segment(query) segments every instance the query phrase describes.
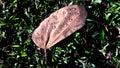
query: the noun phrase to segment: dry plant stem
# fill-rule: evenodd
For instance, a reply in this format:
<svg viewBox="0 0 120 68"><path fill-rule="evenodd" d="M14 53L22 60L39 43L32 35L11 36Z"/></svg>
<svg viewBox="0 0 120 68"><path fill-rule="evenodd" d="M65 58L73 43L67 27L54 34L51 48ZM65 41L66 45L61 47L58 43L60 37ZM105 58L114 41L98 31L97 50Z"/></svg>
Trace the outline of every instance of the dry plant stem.
<svg viewBox="0 0 120 68"><path fill-rule="evenodd" d="M47 59L46 48L44 50L44 54L45 64L47 64Z"/></svg>

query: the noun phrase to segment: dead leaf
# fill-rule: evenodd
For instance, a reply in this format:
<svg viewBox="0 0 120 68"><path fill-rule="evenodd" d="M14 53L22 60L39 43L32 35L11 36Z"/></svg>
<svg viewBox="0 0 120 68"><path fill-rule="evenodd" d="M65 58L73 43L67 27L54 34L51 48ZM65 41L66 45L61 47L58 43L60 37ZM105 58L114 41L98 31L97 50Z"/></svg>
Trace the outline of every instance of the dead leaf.
<svg viewBox="0 0 120 68"><path fill-rule="evenodd" d="M36 45L40 48L44 49L45 55L46 58L46 49L47 49L53 46L57 43L70 35L76 31L84 26L86 17L87 15L87 13L84 7L78 5L74 5L72 6L67 6L60 9L54 12L47 18L42 21L38 27L39 28L36 28L32 35L32 39Z"/></svg>

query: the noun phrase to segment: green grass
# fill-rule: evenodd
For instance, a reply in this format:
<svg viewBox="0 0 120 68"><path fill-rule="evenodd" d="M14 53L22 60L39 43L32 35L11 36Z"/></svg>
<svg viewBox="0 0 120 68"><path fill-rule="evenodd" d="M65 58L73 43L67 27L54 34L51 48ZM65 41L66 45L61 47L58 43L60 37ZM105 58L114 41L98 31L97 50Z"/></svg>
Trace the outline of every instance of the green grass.
<svg viewBox="0 0 120 68"><path fill-rule="evenodd" d="M117 0L116 2L112 0L108 1L108 0L104 1L100 0L90 0L92 1L84 0L86 1L78 0L72 2L69 0L33 0L24 0L26 1L18 0L0 0L0 55L0 60L2 60L5 62L2 64L0 64L0 68L2 67L5 68L41 68L39 67L50 68L54 67L57 68L66 67L73 68L73 66L77 68L102 68L100 67L107 68L111 68L109 67L115 68L120 67L120 58L119 60L120 52L120 39L116 37L118 36L118 32L117 27L120 27L120 22L119 24L120 18L119 19L120 13L119 14L120 9L120 4ZM76 32L69 37L55 45L55 46L47 50L48 60L48 64L44 65L44 55L43 50L39 48L35 45L31 39L31 35L34 30L40 23L43 20L47 17L53 12L65 6L70 5L75 5L73 4L78 4L84 6L88 12L88 16L86 20L86 25L81 29Z"/></svg>

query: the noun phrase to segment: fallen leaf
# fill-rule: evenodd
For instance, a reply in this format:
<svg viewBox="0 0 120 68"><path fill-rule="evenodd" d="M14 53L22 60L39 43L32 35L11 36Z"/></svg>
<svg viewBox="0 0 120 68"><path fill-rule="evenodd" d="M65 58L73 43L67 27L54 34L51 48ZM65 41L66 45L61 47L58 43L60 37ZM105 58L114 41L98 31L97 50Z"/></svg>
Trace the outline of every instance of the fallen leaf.
<svg viewBox="0 0 120 68"><path fill-rule="evenodd" d="M53 46L60 41L69 36L73 33L78 30L84 26L86 17L87 17L87 13L84 7L82 6L77 5L73 5L71 6L67 6L60 9L56 11L51 14L50 15L49 17L43 20L40 24L35 30L32 35L32 39L36 45L40 48L44 49L45 56L46 58L46 49L47 49Z"/></svg>

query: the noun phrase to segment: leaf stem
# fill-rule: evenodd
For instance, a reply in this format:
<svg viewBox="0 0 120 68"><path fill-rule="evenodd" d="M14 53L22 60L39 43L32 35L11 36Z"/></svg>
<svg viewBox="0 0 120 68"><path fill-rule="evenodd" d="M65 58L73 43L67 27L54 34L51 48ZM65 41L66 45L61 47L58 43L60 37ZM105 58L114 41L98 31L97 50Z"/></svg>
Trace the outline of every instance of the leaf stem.
<svg viewBox="0 0 120 68"><path fill-rule="evenodd" d="M44 52L45 64L47 64L47 58L46 49L45 47Z"/></svg>

